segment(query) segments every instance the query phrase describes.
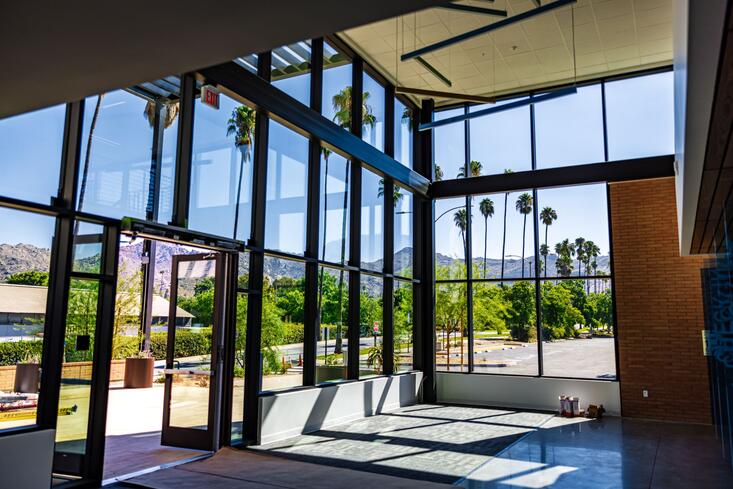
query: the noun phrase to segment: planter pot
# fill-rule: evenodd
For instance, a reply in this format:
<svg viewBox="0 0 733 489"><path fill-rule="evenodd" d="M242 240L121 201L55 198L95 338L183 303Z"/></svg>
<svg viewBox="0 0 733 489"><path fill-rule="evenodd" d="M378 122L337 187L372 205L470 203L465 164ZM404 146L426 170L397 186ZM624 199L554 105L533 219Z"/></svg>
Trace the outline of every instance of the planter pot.
<svg viewBox="0 0 733 489"><path fill-rule="evenodd" d="M14 391L25 393L38 393L39 389L38 389L40 377L40 365L36 363L20 363L16 365L14 387Z"/></svg>
<svg viewBox="0 0 733 489"><path fill-rule="evenodd" d="M125 361L124 388L148 388L152 387L153 382L154 362L154 358L127 358Z"/></svg>

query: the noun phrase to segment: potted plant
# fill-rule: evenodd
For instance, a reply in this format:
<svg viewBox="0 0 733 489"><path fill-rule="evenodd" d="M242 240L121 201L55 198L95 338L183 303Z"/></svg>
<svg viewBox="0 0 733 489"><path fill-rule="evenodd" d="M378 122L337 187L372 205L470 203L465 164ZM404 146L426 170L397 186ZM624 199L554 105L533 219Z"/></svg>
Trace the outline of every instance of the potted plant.
<svg viewBox="0 0 733 489"><path fill-rule="evenodd" d="M149 350L143 350L138 352L135 356L129 357L125 359L124 388L148 388L152 387L153 382L154 362L154 358Z"/></svg>
<svg viewBox="0 0 733 489"><path fill-rule="evenodd" d="M14 392L29 393L37 394L39 390L40 372L40 358L38 354L28 353L22 362L16 364L14 387Z"/></svg>

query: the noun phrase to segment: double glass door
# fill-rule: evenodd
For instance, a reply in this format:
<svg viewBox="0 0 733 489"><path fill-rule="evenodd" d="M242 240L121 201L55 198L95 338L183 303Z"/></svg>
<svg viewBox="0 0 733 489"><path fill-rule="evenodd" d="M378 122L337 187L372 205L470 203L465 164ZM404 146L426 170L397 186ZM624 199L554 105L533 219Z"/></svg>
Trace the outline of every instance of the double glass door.
<svg viewBox="0 0 733 489"><path fill-rule="evenodd" d="M172 261L170 299L164 386L164 408L161 444L201 450L210 450L214 448L215 421L218 398L217 384L222 372L219 350L216 346L222 319L222 297L224 272L220 253L199 253L173 256ZM201 355L202 345L207 353Z"/></svg>

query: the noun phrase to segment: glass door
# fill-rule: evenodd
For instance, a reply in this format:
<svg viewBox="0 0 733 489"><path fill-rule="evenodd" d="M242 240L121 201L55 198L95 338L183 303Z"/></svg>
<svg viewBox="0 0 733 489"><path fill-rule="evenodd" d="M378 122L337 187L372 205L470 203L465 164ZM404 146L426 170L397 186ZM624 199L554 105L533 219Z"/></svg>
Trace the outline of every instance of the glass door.
<svg viewBox="0 0 733 489"><path fill-rule="evenodd" d="M217 401L216 376L221 374L216 369L218 362L218 348L214 347L221 322L223 281L223 262L219 253L177 255L172 258L170 307L169 312L165 377L163 424L161 442L164 445L211 451L214 447L214 424ZM201 345L207 345L209 354L200 355Z"/></svg>

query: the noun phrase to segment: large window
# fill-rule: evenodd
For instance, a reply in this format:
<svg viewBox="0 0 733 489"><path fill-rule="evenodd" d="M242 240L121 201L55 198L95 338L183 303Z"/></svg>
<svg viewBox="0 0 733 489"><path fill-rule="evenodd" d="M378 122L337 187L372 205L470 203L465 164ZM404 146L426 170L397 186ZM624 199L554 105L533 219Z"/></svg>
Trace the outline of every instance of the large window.
<svg viewBox="0 0 733 489"><path fill-rule="evenodd" d="M394 331L393 335L394 367L394 372L403 372L413 370L413 365L414 346L413 339L414 330L413 315L413 283L400 280L395 280L394 285L393 314L393 325Z"/></svg>
<svg viewBox="0 0 733 489"><path fill-rule="evenodd" d="M348 359L346 340L348 328L349 273L343 269L338 269L323 266L319 267L318 288L319 330L316 357L316 384L346 380Z"/></svg>
<svg viewBox="0 0 733 489"><path fill-rule="evenodd" d="M304 104L309 106L310 100L311 41L303 41L273 49L271 57L271 77L273 85Z"/></svg>
<svg viewBox="0 0 733 489"><path fill-rule="evenodd" d="M466 163L465 144L466 135L464 123L455 123L439 127L433 130L434 180L444 180L458 178L464 175ZM464 106L460 108L445 110L434 113L433 119L437 121L460 115L465 112Z"/></svg>
<svg viewBox="0 0 733 489"><path fill-rule="evenodd" d="M0 120L0 168L4 177L0 180L0 195L42 203L49 204L51 197L56 195L59 183L59 173L64 131L65 106L61 105Z"/></svg>
<svg viewBox="0 0 733 489"><path fill-rule="evenodd" d="M475 176L479 174L489 175L503 173L509 171L521 171L530 170L532 166L531 143L531 123L529 105L470 120L470 175ZM470 107L471 112L491 107L492 105L487 104ZM492 106L500 106L507 102L500 102ZM454 179L455 175L449 175L445 177Z"/></svg>
<svg viewBox="0 0 733 489"><path fill-rule="evenodd" d="M194 127L189 216L189 228L216 235L245 240L249 238L251 222L253 161L255 124L255 110L221 93L219 110L214 109L197 100L194 115Z"/></svg>
<svg viewBox="0 0 733 489"><path fill-rule="evenodd" d="M319 260L327 262L345 264L349 259L349 185L351 161L323 146L321 149L319 223L319 236L321 249L319 253Z"/></svg>
<svg viewBox="0 0 733 489"><path fill-rule="evenodd" d="M383 268L384 249L384 221L384 180L366 169L362 169L361 230L361 266L366 269L381 272Z"/></svg>
<svg viewBox="0 0 733 489"><path fill-rule="evenodd" d="M405 189L395 184L393 197L394 215L394 275L407 278L413 277L413 195Z"/></svg>
<svg viewBox="0 0 733 489"><path fill-rule="evenodd" d="M348 58L329 44L324 42L323 79L323 98L322 115L349 132L351 121L351 107L352 65Z"/></svg>
<svg viewBox="0 0 733 489"><path fill-rule="evenodd" d="M364 105L362 113L363 121L363 140L369 143L381 151L384 151L384 135L385 97L385 88L370 76L365 73L363 77L363 83L364 87L363 96L363 103Z"/></svg>
<svg viewBox="0 0 733 489"><path fill-rule="evenodd" d="M395 97L394 120L394 143L395 159L409 168L412 168L413 149L414 137L412 130L412 110L407 106L401 102L399 98Z"/></svg>
<svg viewBox="0 0 733 489"><path fill-rule="evenodd" d="M367 274L361 274L360 309L359 321L360 325L360 336L358 344L359 351L360 377L365 377L382 374L384 370L383 325L383 281L381 277L374 276Z"/></svg>

